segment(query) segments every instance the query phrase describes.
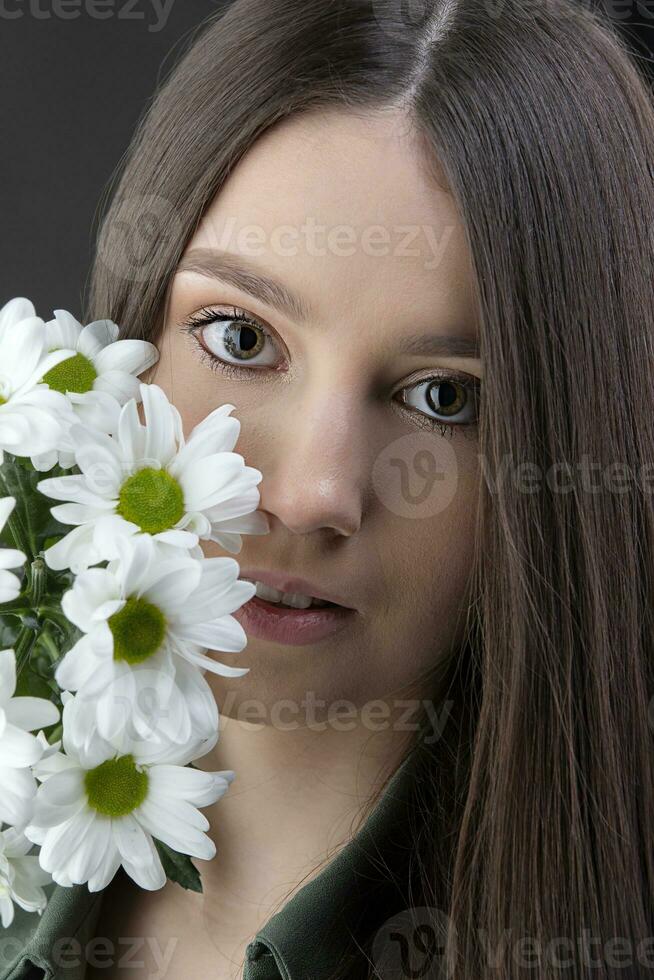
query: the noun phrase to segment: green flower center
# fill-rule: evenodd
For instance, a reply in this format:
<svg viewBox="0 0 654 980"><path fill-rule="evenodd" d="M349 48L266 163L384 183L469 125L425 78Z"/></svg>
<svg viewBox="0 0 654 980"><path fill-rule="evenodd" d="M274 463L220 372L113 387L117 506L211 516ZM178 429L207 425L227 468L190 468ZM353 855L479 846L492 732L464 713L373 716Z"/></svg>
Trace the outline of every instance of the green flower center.
<svg viewBox="0 0 654 980"><path fill-rule="evenodd" d="M114 642L114 659L125 661L130 664L139 664L157 652L164 640L166 633L166 619L159 608L143 599L131 597L126 602L123 608L109 618L108 623Z"/></svg>
<svg viewBox="0 0 654 980"><path fill-rule="evenodd" d="M97 373L91 361L82 354L78 353L63 361L51 369L44 375L43 380L53 389L65 394L66 392L85 393L93 389L93 384L97 377Z"/></svg>
<svg viewBox="0 0 654 980"><path fill-rule="evenodd" d="M7 402L7 400L5 398L0 395L0 406L6 404Z"/></svg>
<svg viewBox="0 0 654 980"><path fill-rule="evenodd" d="M132 755L128 754L119 758L106 761L85 774L84 781L88 802L91 807L100 813L112 817L120 817L129 814L146 799L148 788L148 776L146 772L142 772L137 769Z"/></svg>
<svg viewBox="0 0 654 980"><path fill-rule="evenodd" d="M184 514L184 497L182 489L178 482L165 469L143 468L128 478L120 489L117 513L127 520L139 526L142 531L151 534L156 534L175 526Z"/></svg>

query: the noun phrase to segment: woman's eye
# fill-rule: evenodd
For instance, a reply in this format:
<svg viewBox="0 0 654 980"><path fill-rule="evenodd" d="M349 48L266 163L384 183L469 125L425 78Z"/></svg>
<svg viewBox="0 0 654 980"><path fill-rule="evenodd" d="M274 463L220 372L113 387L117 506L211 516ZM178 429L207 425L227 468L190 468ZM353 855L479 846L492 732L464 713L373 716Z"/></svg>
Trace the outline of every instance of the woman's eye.
<svg viewBox="0 0 654 980"><path fill-rule="evenodd" d="M251 318L234 310L233 314L208 311L203 311L187 322L186 327L209 355L229 365L242 366L271 366L275 364L279 356L271 337L264 327Z"/></svg>
<svg viewBox="0 0 654 980"><path fill-rule="evenodd" d="M480 383L476 380L463 380L447 377L426 379L413 386L403 389L402 398L403 403L419 411L436 423L440 422L449 425L475 425L478 421L478 410Z"/></svg>

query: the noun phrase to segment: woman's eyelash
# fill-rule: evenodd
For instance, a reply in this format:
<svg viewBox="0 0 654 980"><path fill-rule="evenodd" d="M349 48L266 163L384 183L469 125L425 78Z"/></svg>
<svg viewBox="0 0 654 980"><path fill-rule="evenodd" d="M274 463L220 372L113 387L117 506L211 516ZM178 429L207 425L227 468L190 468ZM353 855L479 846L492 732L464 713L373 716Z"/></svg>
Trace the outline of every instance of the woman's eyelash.
<svg viewBox="0 0 654 980"><path fill-rule="evenodd" d="M223 322L240 321L263 332L267 337L272 338L266 326L255 317L236 307L229 307L230 312L207 308L203 308L182 322L180 326L193 340L198 350L202 362L207 364L211 369L219 372L230 378L249 377L258 375L266 365L253 368L238 364L234 364L219 357L206 347L198 335L203 327ZM443 371L443 373L422 378L400 390L403 395L431 382L443 385L447 383L458 385L465 389L475 405L478 401L481 383L476 377ZM403 396L400 400L404 411L417 418L420 425L432 430L439 429L442 436L452 437L455 430L463 430L464 435L478 428L478 420L476 416L473 421L452 423L431 416L417 408L409 406Z"/></svg>

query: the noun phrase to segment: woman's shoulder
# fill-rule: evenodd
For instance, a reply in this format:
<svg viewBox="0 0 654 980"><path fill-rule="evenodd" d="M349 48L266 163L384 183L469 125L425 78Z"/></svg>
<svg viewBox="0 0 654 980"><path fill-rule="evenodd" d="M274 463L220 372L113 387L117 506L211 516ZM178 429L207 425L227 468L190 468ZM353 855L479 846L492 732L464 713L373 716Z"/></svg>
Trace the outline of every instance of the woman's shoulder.
<svg viewBox="0 0 654 980"><path fill-rule="evenodd" d="M37 980L64 977L68 980L82 980L94 941L95 931L104 893L91 893L85 885L66 887L54 884L46 887L49 902L41 916L18 909L10 926L0 930L0 980Z"/></svg>

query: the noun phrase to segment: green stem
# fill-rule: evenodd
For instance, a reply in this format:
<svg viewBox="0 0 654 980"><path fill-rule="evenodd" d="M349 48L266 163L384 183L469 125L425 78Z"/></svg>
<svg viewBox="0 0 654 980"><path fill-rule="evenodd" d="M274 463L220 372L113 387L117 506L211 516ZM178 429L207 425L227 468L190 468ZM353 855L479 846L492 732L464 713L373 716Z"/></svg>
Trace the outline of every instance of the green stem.
<svg viewBox="0 0 654 980"><path fill-rule="evenodd" d="M50 658L52 664L56 663L60 658L61 654L54 639L46 629L40 634L39 640L40 644L45 650Z"/></svg>
<svg viewBox="0 0 654 980"><path fill-rule="evenodd" d="M16 662L16 669L18 675L28 661L37 635L33 629L23 626L20 631L14 647Z"/></svg>
<svg viewBox="0 0 654 980"><path fill-rule="evenodd" d="M19 616L33 613L31 607L25 606L26 596L20 596L20 597L10 602L0 604L0 616L9 614Z"/></svg>
<svg viewBox="0 0 654 980"><path fill-rule="evenodd" d="M18 480L22 493L23 501L28 502L34 493L28 472L18 463L16 468L18 476ZM35 557L37 553L36 535L30 517L29 506L25 506L25 513L27 532L29 544L29 554L31 558Z"/></svg>
<svg viewBox="0 0 654 980"><path fill-rule="evenodd" d="M7 527L12 539L14 546L21 551L29 558L33 556L34 550L31 546L31 536L28 529L26 528L20 515L22 510L21 503L17 500L14 509L7 519ZM2 467L0 467L0 489L3 497L10 496L16 499L16 495L7 484L2 474ZM19 475L18 479L23 490L21 477ZM16 464L15 469L19 470L19 464Z"/></svg>
<svg viewBox="0 0 654 980"><path fill-rule="evenodd" d="M47 575L47 571L45 563L42 557L38 555L31 564L30 569L31 580L30 583L30 592L33 606L38 607L42 601L45 591Z"/></svg>
<svg viewBox="0 0 654 980"><path fill-rule="evenodd" d="M68 634L71 630L72 625L62 612L50 606L41 606L37 608L38 616L43 619L52 623L60 628L64 633Z"/></svg>

